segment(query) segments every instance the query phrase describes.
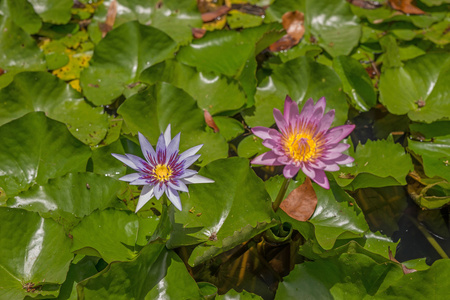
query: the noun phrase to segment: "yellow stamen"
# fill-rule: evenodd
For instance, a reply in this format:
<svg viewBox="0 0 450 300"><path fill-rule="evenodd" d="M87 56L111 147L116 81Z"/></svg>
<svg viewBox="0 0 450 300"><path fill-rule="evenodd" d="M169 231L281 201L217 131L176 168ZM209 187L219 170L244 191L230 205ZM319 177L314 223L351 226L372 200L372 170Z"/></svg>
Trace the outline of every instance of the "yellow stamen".
<svg viewBox="0 0 450 300"><path fill-rule="evenodd" d="M161 182L164 181L168 181L170 178L172 174L172 171L170 167L164 164L157 164L153 171L153 175L155 178L156 179Z"/></svg>
<svg viewBox="0 0 450 300"><path fill-rule="evenodd" d="M300 162L310 161L310 160L315 158L317 154L318 150L318 146L316 141L310 134L306 133L289 133L287 137L285 137L284 142L284 147L287 155L295 161Z"/></svg>

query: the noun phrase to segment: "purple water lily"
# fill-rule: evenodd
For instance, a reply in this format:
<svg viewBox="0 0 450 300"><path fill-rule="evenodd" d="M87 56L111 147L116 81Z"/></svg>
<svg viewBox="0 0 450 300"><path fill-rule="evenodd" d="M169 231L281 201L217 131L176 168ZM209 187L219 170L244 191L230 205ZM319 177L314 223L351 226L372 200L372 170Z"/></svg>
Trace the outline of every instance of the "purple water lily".
<svg viewBox="0 0 450 300"><path fill-rule="evenodd" d="M111 154L116 158L138 172L126 175L119 179L128 182L132 185L144 185L136 208L136 212L140 210L153 196L159 199L165 193L174 206L181 211L182 207L178 191L184 192L188 192L187 184L204 183L213 183L214 181L197 174L197 171L188 169L200 156L195 154L201 149L202 145L195 146L180 154L179 153L180 132L172 140L170 123L165 132L159 137L155 151L147 139L140 133L138 133L141 147L145 160L131 154L119 155L121 154Z"/></svg>
<svg viewBox="0 0 450 300"><path fill-rule="evenodd" d="M344 125L336 127L330 129L335 113L333 109L324 114L326 101L323 96L315 105L312 99L307 100L300 114L297 103L287 96L285 100L284 116L278 109L274 109L274 117L280 132L274 129L263 127L255 127L251 129L255 135L263 139L263 145L272 150L259 156L252 160L252 164L271 165L285 165L283 173L286 178L292 178L300 169L315 182L324 188L329 189L329 183L324 171L339 171L339 164L347 164L353 162L353 157L340 153L349 148L349 144L338 143L353 131L355 125Z"/></svg>

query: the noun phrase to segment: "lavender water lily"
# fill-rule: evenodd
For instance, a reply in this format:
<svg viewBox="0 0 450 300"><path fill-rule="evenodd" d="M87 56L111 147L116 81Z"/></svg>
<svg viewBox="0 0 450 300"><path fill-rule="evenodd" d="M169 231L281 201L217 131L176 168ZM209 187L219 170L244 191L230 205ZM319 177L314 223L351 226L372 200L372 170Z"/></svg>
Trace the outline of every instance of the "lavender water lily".
<svg viewBox="0 0 450 300"><path fill-rule="evenodd" d="M272 150L253 159L251 164L271 165L269 166L285 165L283 173L286 178L293 178L300 169L311 179L325 189L329 189L329 183L324 171L339 171L339 164L347 164L353 162L354 158L341 153L348 149L350 145L339 142L353 131L355 125L346 125L330 128L333 121L335 113L333 109L324 114L326 105L326 98L319 99L315 105L311 98L305 104L300 114L297 103L287 96L285 100L284 116L278 109L274 109L274 117L279 130L263 127L255 127L251 129L255 135L263 139L263 145Z"/></svg>
<svg viewBox="0 0 450 300"><path fill-rule="evenodd" d="M140 133L138 133L141 149L146 160L131 154L119 155L121 154L111 154L116 158L131 168L139 172L126 175L119 179L128 182L132 185L144 185L136 209L136 213L153 197L159 200L164 193L175 207L181 211L182 207L181 201L178 192L188 192L187 184L206 183L213 183L214 181L197 174L197 171L188 169L201 155L195 154L201 149L202 145L195 146L180 154L179 153L180 132L171 140L171 126L169 124L163 135L162 132L156 146L156 152L145 137Z"/></svg>

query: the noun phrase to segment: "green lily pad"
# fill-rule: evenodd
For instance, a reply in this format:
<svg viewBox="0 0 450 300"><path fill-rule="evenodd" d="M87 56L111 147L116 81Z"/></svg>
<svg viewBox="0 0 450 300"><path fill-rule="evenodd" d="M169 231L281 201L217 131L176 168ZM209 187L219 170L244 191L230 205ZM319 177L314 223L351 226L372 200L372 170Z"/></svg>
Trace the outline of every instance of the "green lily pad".
<svg viewBox="0 0 450 300"><path fill-rule="evenodd" d="M441 136L450 135L450 121L439 121L428 124L424 123L414 123L409 125L411 132L418 132L428 139Z"/></svg>
<svg viewBox="0 0 450 300"><path fill-rule="evenodd" d="M250 293L244 290L241 292L240 293L233 289L232 289L223 295L217 295L215 299L218 300L261 300L263 299L259 296L252 293Z"/></svg>
<svg viewBox="0 0 450 300"><path fill-rule="evenodd" d="M280 282L275 299L291 299L298 298L325 299L361 299L372 296L386 289L392 282L401 278L403 274L400 265L390 262L386 259L381 261L363 253L356 247L352 246L346 251L341 251L335 255L317 259L312 262L306 262L295 266L294 270Z"/></svg>
<svg viewBox="0 0 450 300"><path fill-rule="evenodd" d="M257 155L267 152L268 150L262 143L263 140L259 138L254 135L249 135L244 138L238 145L238 150L237 152L240 157L251 158Z"/></svg>
<svg viewBox="0 0 450 300"><path fill-rule="evenodd" d="M196 265L214 256L232 248L267 229L273 225L274 214L272 210L270 197L265 190L263 183L250 168L247 159L238 158L216 160L200 170L199 174L215 181L214 183L190 185L189 195L183 193L180 198L183 205L183 211L176 211L172 223L173 229L170 239L167 244L170 249L185 245L201 244L195 248L189 260L190 265Z"/></svg>
<svg viewBox="0 0 450 300"><path fill-rule="evenodd" d="M363 145L359 143L354 153L352 146L349 149L349 155L355 159L354 163L350 166L341 166L339 171L332 173L338 184L346 189L355 190L359 188L372 187L379 187L397 185L406 185L406 176L413 167L410 156L406 153L403 147L399 144L394 143L392 136L390 136L385 140L381 140L373 141L369 140Z"/></svg>
<svg viewBox="0 0 450 300"><path fill-rule="evenodd" d="M48 117L66 124L73 135L86 144L91 145L97 145L106 135L108 127L108 118L101 107L94 108L85 101L80 94L63 81L46 72L24 72L17 75L11 84L0 90L0 99L6 99L0 103L0 126L10 121L18 118L30 112L37 111L44 111Z"/></svg>
<svg viewBox="0 0 450 300"><path fill-rule="evenodd" d="M108 176L117 179L125 175L126 171L126 166L120 161L111 155L113 153L124 154L124 150L122 145L120 141L116 141L104 147L93 148L92 154L93 170L94 173Z"/></svg>
<svg viewBox="0 0 450 300"><path fill-rule="evenodd" d="M212 114L239 109L245 105L247 101L246 97L239 82L223 75L217 75L207 72L198 72L195 68L184 65L174 60L166 60L166 61L146 69L141 75L140 80L151 85L157 82L167 82L172 84L177 87L182 89L192 96L197 102L199 107L206 110Z"/></svg>
<svg viewBox="0 0 450 300"><path fill-rule="evenodd" d="M71 9L73 5L73 0L26 0L30 2L37 14L42 18L44 22L48 22L56 24L64 24L68 23L71 17Z"/></svg>
<svg viewBox="0 0 450 300"><path fill-rule="evenodd" d="M0 88L8 85L13 79L14 75L22 71L46 71L46 66L43 54L37 46L35 40L31 37L22 29L13 22L11 18L0 15L0 54L0 68L6 72L0 76Z"/></svg>
<svg viewBox="0 0 450 300"><path fill-rule="evenodd" d="M306 36L311 35L315 37L319 45L332 56L347 55L357 46L361 35L361 26L357 17L351 12L349 3L345 1L325 0L320 1L310 0L306 0L305 15L305 26L307 29Z"/></svg>
<svg viewBox="0 0 450 300"><path fill-rule="evenodd" d="M408 114L409 118L415 121L423 121L429 123L440 119L447 118L450 114L450 105L447 100L448 96L448 92L447 83L450 79L450 55L446 54L432 54L430 53L406 62L404 67L398 68L390 68L385 70L380 79L380 100L392 114Z"/></svg>
<svg viewBox="0 0 450 300"><path fill-rule="evenodd" d="M371 80L364 68L359 62L348 56L339 56L333 59L333 68L342 80L343 84L344 90L349 96L352 101L353 106L359 110L366 111L375 105L377 101L373 85Z"/></svg>
<svg viewBox="0 0 450 300"><path fill-rule="evenodd" d="M139 255L133 260L129 262L113 262L101 272L79 283L77 287L78 294L81 299L109 298L120 299L146 299L150 300L162 295L168 299L195 299L200 297L197 285L186 269L185 265L177 255L172 251L166 249L164 245L160 244L150 244L142 249Z"/></svg>
<svg viewBox="0 0 450 300"><path fill-rule="evenodd" d="M98 253L98 255L93 255L102 257L105 261L109 263L113 261L128 261L135 258L140 248L147 243L147 237L151 236L160 219L155 217L145 218L141 218L131 211L127 211L108 209L101 211L97 210L85 218L72 230L73 240L72 251L83 254L92 255Z"/></svg>
<svg viewBox="0 0 450 300"><path fill-rule="evenodd" d="M261 16L250 14L245 13L238 10L232 10L228 13L227 18L227 22L231 29L242 28L246 28L253 27L261 25L264 20L265 19Z"/></svg>
<svg viewBox="0 0 450 300"><path fill-rule="evenodd" d="M26 115L16 120L10 122L0 127L0 161L2 162L0 166L0 185L9 197L15 196L20 192L28 189L31 185L36 184L44 185L51 178L59 177L70 172L80 172L85 171L86 165L91 153L90 149L72 136L68 131L65 125L56 121L46 118L43 113L35 112Z"/></svg>
<svg viewBox="0 0 450 300"><path fill-rule="evenodd" d="M114 24L114 28L126 22L137 20L142 24L146 25L150 25L168 34L172 39L181 44L186 44L192 40L192 33L191 29L196 27L198 28L202 26L202 19L197 7L197 2L194 0L185 0L181 1L175 0L166 0L162 1L156 0L122 0L118 4L118 8ZM96 12L95 19L103 22L106 20L107 10L113 0L106 0Z"/></svg>
<svg viewBox="0 0 450 300"><path fill-rule="evenodd" d="M103 105L110 104L126 90L130 84L138 82L140 74L143 70L172 56L176 46L175 42L165 33L153 27L141 25L136 21L123 24L109 32L106 37L99 42L94 49L94 54L90 63L90 67L84 70L81 74L80 82L86 97L96 105Z"/></svg>
<svg viewBox="0 0 450 300"><path fill-rule="evenodd" d="M7 204L9 207L22 208L31 211L38 212L45 217L51 217L60 222L60 219L70 218L67 221L77 222L70 219L74 217L81 218L92 213L95 209L103 209L113 206L117 206L121 203L117 200L116 194L120 188L120 182L112 178L91 173L70 173L62 177L54 179L50 179L49 182L43 185L36 185L24 192L8 200Z"/></svg>
<svg viewBox="0 0 450 300"><path fill-rule="evenodd" d="M339 236L342 239L363 237L365 232L369 229L361 210L355 203L354 199L338 186L334 181L330 181L330 190L326 190L313 183L318 200L317 206L313 215L310 219L310 223L314 224L316 238L322 248L328 250L332 248Z"/></svg>
<svg viewBox="0 0 450 300"><path fill-rule="evenodd" d="M286 95L288 95L302 107L303 103L311 97L316 101L322 97L326 97L327 101L327 110L335 109L335 119L332 126L343 124L347 118L348 105L345 94L342 90L342 85L340 79L334 71L327 67L315 62L310 57L300 57L273 68L272 75L267 78L258 86L255 98L255 111L246 111L244 116L246 123L250 126L270 126L275 123L273 116L273 109L276 108L282 110Z"/></svg>
<svg viewBox="0 0 450 300"><path fill-rule="evenodd" d="M394 282L386 289L382 292L377 294L376 299L382 299L393 298L400 299L427 298L432 297L438 299L444 299L447 297L450 284L447 279L450 274L450 260L446 259L442 259L437 261L427 270L415 272L409 274L405 274L402 278Z"/></svg>
<svg viewBox="0 0 450 300"><path fill-rule="evenodd" d="M426 175L431 178L439 176L450 182L449 162L450 158L450 135L438 137L429 142L421 142L412 140L408 141L408 148L418 155L422 156L424 170Z"/></svg>
<svg viewBox="0 0 450 300"><path fill-rule="evenodd" d="M38 32L42 25L42 22L40 18L36 13L32 5L26 0L5 0L0 5L0 9L3 13L3 15L12 19L14 23L20 27L29 34L34 34Z"/></svg>
<svg viewBox="0 0 450 300"><path fill-rule="evenodd" d="M0 276L1 280L0 291L0 299L22 299L27 295L34 298L38 295L53 297L58 295L60 286L65 280L73 255L70 251L70 240L66 235L62 226L58 225L55 221L42 218L36 213L23 210L0 207L0 216L4 223L0 228L0 254Z"/></svg>
<svg viewBox="0 0 450 300"><path fill-rule="evenodd" d="M146 90L127 99L119 108L118 112L123 118L125 124L130 132L136 135L138 131L145 135L153 145L156 145L159 136L166 128L170 123L172 130L172 136L181 131L180 151L184 151L196 145L203 144L202 148L198 153L202 155L200 158L200 165L204 165L213 160L220 158L226 157L228 153L228 146L224 138L218 133L213 133L212 130L205 131L206 125L203 111L197 107L195 100L183 90L179 89L168 83L158 83Z"/></svg>

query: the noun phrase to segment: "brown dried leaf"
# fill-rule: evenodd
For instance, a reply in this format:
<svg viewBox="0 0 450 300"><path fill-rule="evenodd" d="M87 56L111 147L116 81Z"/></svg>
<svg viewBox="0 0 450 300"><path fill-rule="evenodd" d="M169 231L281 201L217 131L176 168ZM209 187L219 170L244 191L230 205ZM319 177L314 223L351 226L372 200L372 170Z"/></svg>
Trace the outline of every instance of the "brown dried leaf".
<svg viewBox="0 0 450 300"><path fill-rule="evenodd" d="M287 33L279 40L271 45L270 44L269 50L273 52L285 50L289 49L299 43L305 32L304 21L304 14L298 11L294 11L292 12L286 12L282 17L282 24Z"/></svg>
<svg viewBox="0 0 450 300"><path fill-rule="evenodd" d="M212 21L221 16L226 14L231 8L224 5L224 6L219 7L217 10L208 12L202 14L202 18L203 22L208 22Z"/></svg>
<svg viewBox="0 0 450 300"><path fill-rule="evenodd" d="M115 0L113 0L110 5L108 9L107 15L105 23L100 24L100 29L102 33L102 38L104 38L109 31L111 31L114 25L115 20L117 12L117 1Z"/></svg>
<svg viewBox="0 0 450 300"><path fill-rule="evenodd" d="M418 270L407 268L405 265L401 264L403 273L405 274L409 274L417 271ZM394 258L390 249L390 247L388 247L389 259L394 262L399 263L399 261L395 259L395 256Z"/></svg>
<svg viewBox="0 0 450 300"><path fill-rule="evenodd" d="M210 113L206 110L204 110L204 118L207 125L214 130L215 133L219 132L219 128L217 126Z"/></svg>
<svg viewBox="0 0 450 300"><path fill-rule="evenodd" d="M310 180L307 176L304 183L292 191L285 200L281 202L280 208L285 212L291 217L299 221L307 221L313 214L317 205L317 197Z"/></svg>
<svg viewBox="0 0 450 300"><path fill-rule="evenodd" d="M412 3L413 0L388 0L388 2L393 9L400 11L406 14L416 14L420 15L421 14L425 14L425 12L414 5Z"/></svg>
<svg viewBox="0 0 450 300"><path fill-rule="evenodd" d="M206 29L200 28L192 28L192 34L195 39L199 39L203 37L205 35L206 31Z"/></svg>

